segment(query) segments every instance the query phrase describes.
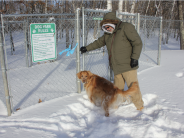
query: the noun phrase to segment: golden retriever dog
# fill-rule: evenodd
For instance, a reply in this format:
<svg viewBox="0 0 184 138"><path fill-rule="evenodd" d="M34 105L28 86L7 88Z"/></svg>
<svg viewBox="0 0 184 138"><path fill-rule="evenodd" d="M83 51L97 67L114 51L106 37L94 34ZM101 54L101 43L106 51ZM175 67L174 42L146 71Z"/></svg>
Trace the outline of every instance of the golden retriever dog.
<svg viewBox="0 0 184 138"><path fill-rule="evenodd" d="M78 73L77 72L77 77L84 83L84 87L91 103L95 104L97 106L102 106L105 112L105 116L108 117L109 115L109 109L118 109L118 107L126 101L137 101L136 97L137 97L139 91L138 82L133 82L131 86L127 91L123 91L119 89L112 83L104 78L94 74L89 71L82 71ZM136 109L141 111L144 107L139 108L141 109ZM134 104L135 106L135 103Z"/></svg>

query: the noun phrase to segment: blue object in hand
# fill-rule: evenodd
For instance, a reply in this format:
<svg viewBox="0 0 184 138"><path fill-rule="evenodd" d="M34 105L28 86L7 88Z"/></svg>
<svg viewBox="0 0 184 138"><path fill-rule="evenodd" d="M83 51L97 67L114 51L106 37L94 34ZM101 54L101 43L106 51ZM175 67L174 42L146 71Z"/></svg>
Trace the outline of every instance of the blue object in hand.
<svg viewBox="0 0 184 138"><path fill-rule="evenodd" d="M71 50L71 45L68 46L70 47L66 49L59 53L60 55L65 52L67 52L66 56L70 56L70 54L73 54L75 50L75 49L78 45L78 43L76 43L76 46L72 49Z"/></svg>

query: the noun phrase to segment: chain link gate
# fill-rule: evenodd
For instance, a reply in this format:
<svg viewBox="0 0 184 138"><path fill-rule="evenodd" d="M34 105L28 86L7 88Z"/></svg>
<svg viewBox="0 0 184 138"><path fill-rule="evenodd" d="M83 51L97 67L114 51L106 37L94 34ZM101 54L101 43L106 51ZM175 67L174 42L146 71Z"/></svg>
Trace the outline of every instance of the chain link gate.
<svg viewBox="0 0 184 138"><path fill-rule="evenodd" d="M117 17L121 19L123 22L127 22L132 23L139 34L142 40L143 46L141 54L139 60L139 67L138 72L142 71L148 68L158 65L160 65L160 58L161 44L161 40L162 34L161 36L162 28L162 19L163 18L159 17L143 16L138 13L134 14L130 14L119 12L117 12Z"/></svg>
<svg viewBox="0 0 184 138"><path fill-rule="evenodd" d="M80 67L84 70L88 70L105 78L113 81L113 73L108 67L109 62L108 59L108 53L106 47L95 50L82 55L81 59L79 57L80 39L82 35L82 45L85 46L102 36L104 32L101 30L100 23L104 15L110 11L86 9L82 8L82 17L79 21L80 10L78 8L75 14L33 14L29 15L25 14L17 15L2 15L2 23L4 34L5 55L7 59L7 68L10 92L10 96L13 96L12 100L13 106L13 111L27 107L38 103L39 99L45 101L75 92L80 92L80 83L76 76L76 72L80 72ZM139 33L143 42L143 48L139 62L140 66L139 67L138 72L146 69L159 63L160 56L159 55L159 51L161 44L161 18L154 18L145 16L141 16L138 14L127 14L119 12L115 14L123 21L129 22L133 24ZM30 29L29 27L31 23L56 23L56 29L57 59L50 61L48 61L33 63L32 58L30 36ZM67 57L65 52L60 57L59 53L69 47L70 44L73 48L77 42L79 44L78 48L74 54ZM0 88L1 92L0 97L4 103L5 102L2 84ZM82 64L80 65L80 61L83 60ZM82 29L79 28L81 24ZM4 83L0 81L1 84ZM81 36L78 34L81 33Z"/></svg>
<svg viewBox="0 0 184 138"><path fill-rule="evenodd" d="M151 66L160 65L161 47L162 29L162 17L158 17L144 16L140 16L140 35L142 39L143 43L143 47L141 56L140 61L141 61L143 65L147 66Z"/></svg>
<svg viewBox="0 0 184 138"><path fill-rule="evenodd" d="M100 10L86 9L82 8L82 18L83 22L82 26L83 28L83 46L85 46L91 43L96 40L103 35L104 32L102 30L100 26L100 22L103 20L103 16L110 11L106 10ZM83 70L89 70L93 73L101 76L107 79L110 79L110 70L108 67L109 63L108 58L108 53L105 45L104 47L88 52L83 54L82 61L83 64L82 67Z"/></svg>
<svg viewBox="0 0 184 138"><path fill-rule="evenodd" d="M1 98L0 102L1 102L3 103L0 103L2 106L3 104L7 106L7 112L9 117L11 114L11 108L9 95L8 86L7 79L6 64L5 66L6 61L4 52L3 41L4 41L3 38L3 31L2 33L3 28L4 27L0 26L0 30L1 28L0 33L0 67L1 65L0 71L1 75L0 73L0 89L2 89L2 91L0 91L0 100ZM4 88L4 92L3 90Z"/></svg>
<svg viewBox="0 0 184 138"><path fill-rule="evenodd" d="M127 22L132 23L139 34L141 38L143 43L143 47L142 52L140 56L139 63L139 67L138 72L139 72L146 69L160 64L161 39L161 31L162 27L161 18L157 17L142 16L141 17L139 13L135 14L130 14L116 11L116 16L124 22ZM83 70L88 70L92 71L92 72L112 81L113 81L113 74L112 70L109 70L108 65L108 53L106 47L102 48L88 52L85 54L83 54ZM104 32L102 30L100 26L100 21L103 20L103 16L110 11L86 9L83 8L83 14L82 12L83 20L83 46L85 46L91 43L103 35Z"/></svg>
<svg viewBox="0 0 184 138"><path fill-rule="evenodd" d="M12 111L18 110L35 104L39 102L39 98L43 102L66 95L77 92L76 73L80 69L76 69L76 60L77 55L75 51L71 56L66 56L67 53L64 53L60 56L59 53L67 48L71 45L71 48L75 47L76 43L80 46L78 35L77 35L79 27L79 18L77 19L78 15L77 9L76 14L32 14L10 15L2 15L2 19L1 22L3 27L4 35L4 43L3 41L5 55L7 59L6 68L8 76L8 83L10 95L12 102ZM33 63L32 60L32 56L30 34L30 23L55 23L56 27L56 34L57 57L55 60L51 60ZM3 93L0 93L0 97L4 103L4 91L3 84L1 81L0 90Z"/></svg>

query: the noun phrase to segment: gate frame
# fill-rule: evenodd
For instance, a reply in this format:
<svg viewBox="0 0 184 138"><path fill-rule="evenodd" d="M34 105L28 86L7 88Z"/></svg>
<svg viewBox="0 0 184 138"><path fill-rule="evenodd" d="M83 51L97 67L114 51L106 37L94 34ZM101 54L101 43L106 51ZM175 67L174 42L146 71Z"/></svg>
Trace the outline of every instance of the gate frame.
<svg viewBox="0 0 184 138"><path fill-rule="evenodd" d="M83 46L86 46L85 38L86 24L85 16L85 11L89 12L93 12L106 13L111 12L111 10L107 11L109 10L101 10L85 9L83 6L82 8L82 42ZM158 20L159 18L160 22L159 30L158 43L158 48L157 61L157 65L160 65L161 53L161 48L162 32L162 17L153 17L153 18ZM140 19L141 21L140 13L133 13L135 14L130 13L126 14L122 12L116 11L116 17L119 18L118 16L120 15L133 16L136 18L135 27L139 35L140 31ZM109 69L108 73L108 77L110 81L113 81L113 73L112 69ZM82 58L82 69L85 70L85 55L87 54L83 53ZM150 15L149 17L151 17Z"/></svg>
<svg viewBox="0 0 184 138"><path fill-rule="evenodd" d="M1 13L0 39L0 55L1 67L3 79L5 96L6 100L6 104L8 116L11 116L12 112L13 104L11 98L12 98L11 93L10 85L8 77L8 67L6 51L5 35L4 28L4 22L3 18L6 17L18 17L25 16L23 17L40 16L57 16L66 15L66 16L70 15L74 15L75 29L75 42L79 44L78 45L76 49L76 72L77 74L80 70L80 55L79 51L80 47L80 19L79 17L80 11L79 7L75 12L74 14L18 14L2 15ZM27 39L27 34L29 38L29 31L27 18L25 18L23 22L22 20L23 26L23 31L25 39L24 38L25 48L25 56L26 67L30 67L32 64L32 58L31 61L28 61L28 55L27 46L29 43ZM80 80L76 77L77 78L76 81L77 92L80 93L81 93L81 89ZM32 52L31 49L30 52Z"/></svg>

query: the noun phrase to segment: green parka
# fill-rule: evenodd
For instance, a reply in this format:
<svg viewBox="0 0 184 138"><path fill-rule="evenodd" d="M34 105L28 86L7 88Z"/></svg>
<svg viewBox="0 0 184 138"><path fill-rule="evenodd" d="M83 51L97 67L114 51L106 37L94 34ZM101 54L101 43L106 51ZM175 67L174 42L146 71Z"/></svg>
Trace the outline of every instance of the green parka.
<svg viewBox="0 0 184 138"><path fill-rule="evenodd" d="M90 51L101 47L106 45L108 51L108 55L111 55L110 62L112 69L115 75L132 70L138 69L138 66L133 68L131 68L130 64L131 58L134 59L139 59L142 48L142 42L140 37L135 28L132 24L125 22L121 22L116 16L115 12L108 12L104 17L101 23L100 24L101 26L106 23L112 23L116 25L116 27L112 34L107 33L103 33L105 34L97 40L87 46L86 47L87 51ZM113 44L112 42L113 40ZM111 46L112 44L112 48Z"/></svg>

